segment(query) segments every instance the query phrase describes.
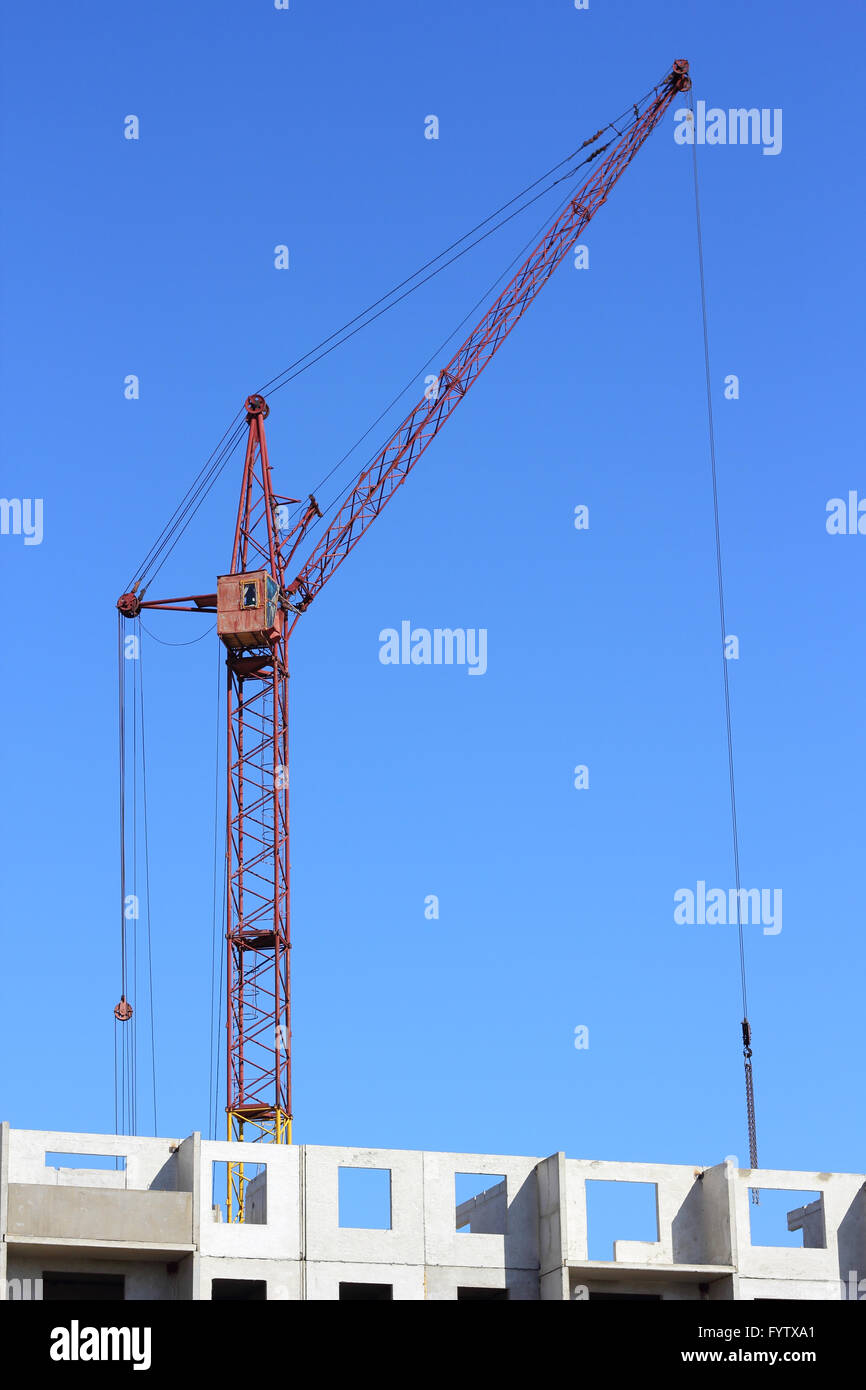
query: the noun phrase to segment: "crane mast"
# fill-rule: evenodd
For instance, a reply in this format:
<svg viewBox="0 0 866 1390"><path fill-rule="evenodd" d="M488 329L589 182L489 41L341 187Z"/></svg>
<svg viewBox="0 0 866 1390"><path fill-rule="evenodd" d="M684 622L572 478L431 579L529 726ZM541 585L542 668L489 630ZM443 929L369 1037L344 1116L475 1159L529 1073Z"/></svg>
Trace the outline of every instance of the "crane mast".
<svg viewBox="0 0 866 1390"><path fill-rule="evenodd" d="M251 1126L257 1139L291 1143L291 1117L289 951L288 662L288 634L282 611L274 601L273 621L251 633L241 624L226 620L226 601L220 601L226 590L229 616L237 599L240 620L251 615L260 622L269 577L277 594L284 590L282 554L277 541L277 500L273 494L264 425L269 406L257 395L247 400L248 437L230 575L218 583L218 630L226 645L227 697L227 814L226 837L227 910L227 1114L229 1139L244 1140ZM254 571L264 571L261 580L246 578ZM231 642L239 633L245 640Z"/></svg>
<svg viewBox="0 0 866 1390"><path fill-rule="evenodd" d="M293 529L282 531L279 519L296 500L274 493L264 427L269 408L263 395L250 395L245 405L248 428L244 467L229 574L218 577L216 593L146 601L138 583L116 603L122 616L133 619L145 608L216 613L218 634L226 649L227 693L226 938L227 1138L290 1144L292 1136L291 1070L288 721L289 638L300 618L400 486L568 252L678 94L689 89L688 62L678 59L646 105L620 134L587 157L597 165L440 373L435 388L424 395L361 474L299 569L288 579L297 551L322 513L311 496ZM229 1165L229 1220L244 1220L244 1164ZM122 1022L132 1014L123 998Z"/></svg>

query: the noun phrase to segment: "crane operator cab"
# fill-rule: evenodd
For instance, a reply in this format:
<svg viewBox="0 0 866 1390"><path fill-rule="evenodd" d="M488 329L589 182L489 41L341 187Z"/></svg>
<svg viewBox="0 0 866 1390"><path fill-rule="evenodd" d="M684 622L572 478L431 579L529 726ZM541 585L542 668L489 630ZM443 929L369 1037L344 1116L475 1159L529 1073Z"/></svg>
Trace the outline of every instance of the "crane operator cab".
<svg viewBox="0 0 866 1390"><path fill-rule="evenodd" d="M227 647L233 649L256 647L271 644L281 636L285 616L279 602L279 586L265 570L219 576L217 594L217 633Z"/></svg>

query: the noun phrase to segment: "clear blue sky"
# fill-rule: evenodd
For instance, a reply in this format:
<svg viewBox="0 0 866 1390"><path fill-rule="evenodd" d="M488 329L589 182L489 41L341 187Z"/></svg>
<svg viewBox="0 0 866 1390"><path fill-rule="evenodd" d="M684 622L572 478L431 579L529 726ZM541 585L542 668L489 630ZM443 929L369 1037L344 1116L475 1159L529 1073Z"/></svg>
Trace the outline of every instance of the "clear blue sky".
<svg viewBox="0 0 866 1390"><path fill-rule="evenodd" d="M115 599L246 395L543 172L640 95L681 55L691 60L696 98L714 106L783 109L783 148L702 147L700 159L729 628L741 641L731 672L744 885L783 889L782 933L746 928L762 1165L821 1170L863 1169L862 1048L865 537L827 535L826 501L866 487L862 450L862 156L858 147L865 25L855 6L803 3L534 3L293 0L287 13L267 1L5 6L2 58L2 495L45 500L43 544L0 536L4 630L0 1113L18 1127L113 1129L112 1010L118 996ZM667 117L589 228L590 269L561 268L389 508L304 618L292 642L292 796L296 1139L302 1141L708 1164L746 1153L734 929L674 923L674 891L732 881L691 161ZM146 646L159 1133L207 1131L216 637L188 647ZM299 496L317 483L465 313L541 220L540 204L273 399L268 436L278 489ZM208 590L228 562L239 477L224 475L159 579L163 594ZM401 623L488 630L488 671L381 665L378 632ZM198 635L200 618L166 615L147 624L168 642ZM139 1128L153 1128L143 1066ZM740 400L723 399L725 374L740 376ZM573 789L574 765L589 765L590 789ZM140 140L122 138L126 115L139 115ZM140 376L140 400L123 399L127 374ZM274 246L286 243L292 268L274 269ZM589 531L572 526L578 503L590 506ZM439 141L423 138L426 115L440 117ZM425 895L439 895L440 919L424 918ZM589 1027L589 1050L574 1049L576 1026Z"/></svg>

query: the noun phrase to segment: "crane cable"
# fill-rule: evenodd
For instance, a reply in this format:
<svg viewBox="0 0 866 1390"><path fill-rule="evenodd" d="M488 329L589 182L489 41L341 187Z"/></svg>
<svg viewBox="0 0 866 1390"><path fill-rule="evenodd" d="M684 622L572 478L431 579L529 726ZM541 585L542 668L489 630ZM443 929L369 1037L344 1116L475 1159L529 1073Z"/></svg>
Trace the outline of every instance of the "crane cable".
<svg viewBox="0 0 866 1390"><path fill-rule="evenodd" d="M610 142L598 148L560 176L556 178L532 198L465 247L449 260L445 262L382 309L343 337L329 348L295 371L291 366L279 375L286 378L269 390L273 383L268 383L261 390L262 394L270 395L306 370L371 323L449 266L492 234L528 208L564 181L569 180L582 168L604 152L609 146ZM336 473L375 426L379 424L402 397L409 391L419 375L427 368L453 339L466 322L481 306L513 267L538 240L550 221L549 215L513 258L505 269L493 282L440 345L389 404L334 466L312 490L317 495L323 485ZM547 172L491 215L434 258L389 293L393 294L419 275L470 236L534 188L542 181L573 160L578 153L587 146L594 143L608 130L614 130L619 138L626 132L619 130L616 122L610 122L607 126L603 127L593 136L584 141L579 148ZM360 476L377 456L378 450L332 501L322 508L317 519L308 530L307 534L311 534L326 521L327 516L338 508L343 498L351 491ZM659 89L655 87L633 106L632 124L636 124L641 114L640 107ZM557 208L558 217L573 196L570 192ZM289 524L305 509L306 503L301 503L290 519ZM370 309L374 308L391 296L384 296L382 300L377 301ZM623 120L621 115L616 121ZM350 324L358 321L351 319ZM280 381L278 376L273 381ZM325 343L331 340L326 338Z"/></svg>
<svg viewBox="0 0 866 1390"><path fill-rule="evenodd" d="M751 1043L752 1035L748 1012L747 978L742 910L739 839L737 816L733 737L728 659L725 652L727 638L725 608L717 465L714 424L702 231L694 118L693 93L691 88L687 97L692 121L692 156L705 373L710 464L712 483L716 566L720 621L724 701L734 869L736 893L740 980L743 1016L741 1026L745 1079L747 1127L751 1170L758 1170L758 1158ZM751 1199L754 1204L759 1204L759 1189L752 1187Z"/></svg>
<svg viewBox="0 0 866 1390"><path fill-rule="evenodd" d="M145 737L144 683L143 672L143 645L141 641L141 632L143 626L139 616L138 675L140 720L142 787L143 839L146 905L146 941L148 985L153 1115L153 1133L158 1135L157 1110L157 1089L155 1035L155 1011L153 985L152 921L151 906L147 780L147 763Z"/></svg>
<svg viewBox="0 0 866 1390"><path fill-rule="evenodd" d="M425 265L286 368L258 391L259 395L271 395L308 370L374 322L522 212L589 161L589 156L500 221L419 281L417 277L481 227L543 180L539 179ZM138 584L150 583L159 571L199 507L224 469L243 435L244 419L243 412L239 412L182 500L140 567ZM356 444L314 488L316 493L354 451ZM544 178L575 157L573 153L547 174ZM411 285L395 298L397 291L407 284Z"/></svg>
<svg viewBox="0 0 866 1390"><path fill-rule="evenodd" d="M187 525L232 456L244 434L244 414L239 411L191 485L153 545L139 568L136 589L154 577L185 530ZM143 586L139 592L139 597L144 591Z"/></svg>
<svg viewBox="0 0 866 1390"><path fill-rule="evenodd" d="M410 390L420 374L436 360L485 301L489 299L500 283L538 240L550 220L548 216L518 251L506 267L487 288L449 334L430 355L422 366L409 380L388 405L341 458L317 487L317 492L338 470L371 432L388 414L402 397ZM321 515L313 521L307 531L307 536L312 536L318 528L326 524L326 518L340 506L357 482L358 474L349 480L338 494L321 508ZM363 463L360 474L370 467L379 454L379 449ZM573 197L571 189L557 208L557 217Z"/></svg>
<svg viewBox="0 0 866 1390"><path fill-rule="evenodd" d="M130 726L126 716L126 639L121 614L118 612L119 850L120 850L121 999L115 1010L114 1026L115 1133L138 1133L138 1035L128 998L131 969L133 993L138 993L138 847L142 838L146 903L146 968L148 977L148 1001L154 1134L158 1127L143 656L140 619L134 640L132 718ZM127 771L128 726L132 735L131 811L132 914L129 918L127 836L128 781ZM132 920L132 947L130 952L128 921ZM141 804L141 837L139 836L139 800Z"/></svg>
<svg viewBox="0 0 866 1390"><path fill-rule="evenodd" d="M594 135L583 141L581 145L570 154L528 185L519 193L514 196L448 246L413 273L395 286L385 295L376 300L363 311L345 324L341 329L337 330L281 372L260 388L259 394L268 395L279 389L295 376L301 373L294 370L319 350L334 339L343 334L347 328L351 327L387 301L399 291L423 274L445 256L496 218L519 199L523 198L542 182L550 177L565 165L570 163L584 148L597 142L600 137L609 130L614 130L619 137L623 133L618 130L618 124L627 116L631 117L634 111L633 121L637 121L639 109L647 100L657 92L659 83L641 97L639 101L622 113L617 118L598 130ZM542 190L539 194L523 207L518 209L470 245L464 248L460 255L477 245L489 235L530 205L564 178L570 175L564 174L546 189ZM588 163L596 155L590 155L580 163ZM402 295L393 303L398 303L406 295ZM374 321L380 315L376 314L368 322ZM423 285L432 275L419 282ZM341 342L346 341L346 338L341 338ZM335 348L341 343L334 343ZM440 272L433 271L434 276ZM394 305L387 305L388 309ZM455 256L452 261L459 258ZM386 308L381 311L386 313ZM360 327L366 327L365 323ZM321 360L317 356L316 361ZM449 261L446 265L453 263ZM412 289L406 292L411 293ZM596 150L596 154L601 152ZM442 266L440 270L446 267ZM354 336L350 334L346 336Z"/></svg>
<svg viewBox="0 0 866 1390"><path fill-rule="evenodd" d="M633 124L639 119L643 105L657 93L663 79L617 117L585 140L580 146L409 276L266 383L257 394L272 394L329 354L492 234L601 153L608 145L599 147L506 217L500 215L573 160L587 147L595 144L608 130L620 137L625 133L619 126L627 117ZM192 518L231 458L244 433L245 415L239 410L148 552L135 577L135 590L141 595L163 565ZM428 275L424 273L493 220L501 217L500 221ZM400 289L406 291L394 299Z"/></svg>

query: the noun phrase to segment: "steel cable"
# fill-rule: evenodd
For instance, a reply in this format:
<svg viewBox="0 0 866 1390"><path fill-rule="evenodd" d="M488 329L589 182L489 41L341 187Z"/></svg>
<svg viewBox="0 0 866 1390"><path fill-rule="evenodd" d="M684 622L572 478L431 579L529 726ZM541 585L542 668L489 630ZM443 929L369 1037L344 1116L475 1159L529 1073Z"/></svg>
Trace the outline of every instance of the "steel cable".
<svg viewBox="0 0 866 1390"><path fill-rule="evenodd" d="M738 830L733 738L728 660L725 650L727 635L719 506L719 495L712 393L705 276L696 143L693 129L692 156L697 238L709 444L713 501L715 552L721 638L724 702L735 885L737 892L737 918L740 976L743 1016L741 1024L745 1069L747 1125L751 1170L758 1169L757 1138L752 1065L751 1030L748 1013L747 978L742 915L739 836ZM759 1203L758 1188L751 1188L752 1203ZM688 100L694 123L693 95L690 88Z"/></svg>
<svg viewBox="0 0 866 1390"><path fill-rule="evenodd" d="M284 369L259 389L258 394L272 394L347 341L382 315L530 206L593 157L589 156L468 245L428 275L423 274L482 228L495 219L565 165L571 162L582 149L594 144L610 129L621 135L618 124L628 115L635 121L645 102L658 91L658 83L636 103L602 128L575 150L406 278ZM243 412L238 412L142 562L137 575L138 585L152 581L224 468L243 432ZM333 473L333 468L313 491L322 486Z"/></svg>

